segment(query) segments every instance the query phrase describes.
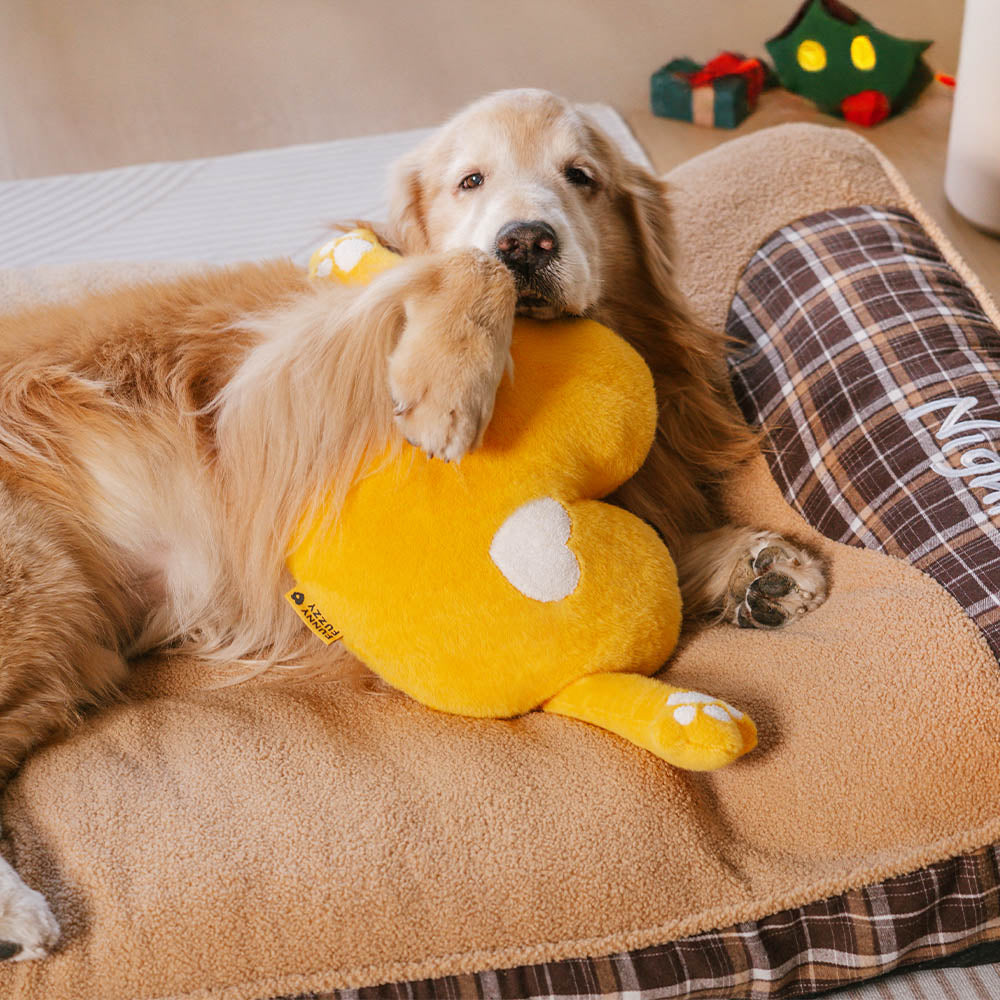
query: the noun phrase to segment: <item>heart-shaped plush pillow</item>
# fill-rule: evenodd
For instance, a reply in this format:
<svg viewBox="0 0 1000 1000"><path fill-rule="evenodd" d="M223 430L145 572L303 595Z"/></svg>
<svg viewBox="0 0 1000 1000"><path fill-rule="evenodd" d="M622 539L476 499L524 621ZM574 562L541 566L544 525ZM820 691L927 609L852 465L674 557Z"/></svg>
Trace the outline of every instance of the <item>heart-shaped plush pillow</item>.
<svg viewBox="0 0 1000 1000"><path fill-rule="evenodd" d="M328 639L338 630L347 646L389 683L434 709L480 717L510 717L539 707L603 725L683 767L718 767L750 749L756 741L752 722L726 703L650 679L672 652L680 631L681 607L675 569L667 549L651 526L618 507L598 502L639 470L652 442L658 416L652 373L627 342L597 323L584 320L517 321L511 349L515 377L504 377L482 445L458 464L437 460L406 444L382 459L352 487L336 519L323 510L301 528L288 564L297 584L288 597L305 620ZM372 274L395 261L371 233L362 229L332 242L312 257L313 276L350 281L344 263Z"/></svg>

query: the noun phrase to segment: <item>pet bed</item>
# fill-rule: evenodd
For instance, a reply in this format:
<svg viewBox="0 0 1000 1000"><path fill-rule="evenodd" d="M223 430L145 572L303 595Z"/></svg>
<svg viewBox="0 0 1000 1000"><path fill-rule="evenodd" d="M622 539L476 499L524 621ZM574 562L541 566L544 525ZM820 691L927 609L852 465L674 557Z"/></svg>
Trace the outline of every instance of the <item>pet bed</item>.
<svg viewBox="0 0 1000 1000"><path fill-rule="evenodd" d="M137 702L112 708L30 759L5 794L5 855L49 898L64 930L64 943L50 960L0 968L0 994L25 1000L264 1000L278 997L489 996L506 998L595 995L755 998L804 995L1000 938L1000 815L995 796L1000 766L1000 688L994 639L1000 571L990 483L976 485L963 463L993 437L989 424L963 430L960 448L939 433L952 410L926 407L943 398L976 399L963 419L997 420L998 311L895 174L866 141L842 130L791 124L736 140L673 171L681 284L707 319L734 334L733 387L746 415L764 426L763 453L725 488L731 516L799 538L829 558L833 579L827 604L780 633L711 628L687 642L666 669L671 682L709 690L749 710L760 726L761 748L738 764L710 774L681 773L598 729L550 716L471 721L438 715L396 694L351 693L317 681L208 690L206 668L192 661L145 662L133 677ZM4 306L54 293L50 273L6 277Z"/></svg>

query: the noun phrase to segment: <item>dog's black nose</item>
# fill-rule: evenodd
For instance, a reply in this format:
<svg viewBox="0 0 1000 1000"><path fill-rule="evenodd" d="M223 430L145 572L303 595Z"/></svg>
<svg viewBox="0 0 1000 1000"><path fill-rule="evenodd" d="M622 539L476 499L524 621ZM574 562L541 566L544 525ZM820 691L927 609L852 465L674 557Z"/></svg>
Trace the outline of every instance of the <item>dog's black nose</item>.
<svg viewBox="0 0 1000 1000"><path fill-rule="evenodd" d="M550 225L540 220L533 221L512 221L503 226L497 235L495 243L495 255L511 270L529 276L552 262L558 254L559 247L557 235Z"/></svg>

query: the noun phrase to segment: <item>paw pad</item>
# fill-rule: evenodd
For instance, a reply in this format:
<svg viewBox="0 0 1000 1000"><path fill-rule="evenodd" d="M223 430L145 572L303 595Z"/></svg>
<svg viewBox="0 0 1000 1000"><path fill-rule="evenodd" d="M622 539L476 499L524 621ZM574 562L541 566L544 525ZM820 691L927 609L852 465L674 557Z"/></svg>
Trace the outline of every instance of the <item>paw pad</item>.
<svg viewBox="0 0 1000 1000"><path fill-rule="evenodd" d="M825 574L821 565L806 553L772 535L770 545L760 538L758 551L750 550L734 569L729 582L729 592L724 614L725 618L743 628L778 629L823 603L826 595Z"/></svg>
<svg viewBox="0 0 1000 1000"><path fill-rule="evenodd" d="M683 726L688 726L695 721L700 707L704 714L721 722L737 722L743 718L743 713L727 703L700 692L688 691L671 693L667 701L668 705L677 706L673 712L674 720Z"/></svg>
<svg viewBox="0 0 1000 1000"><path fill-rule="evenodd" d="M777 561L782 560L787 561L793 566L798 565L798 560L779 546L772 545L762 548L753 560L753 569L757 575L763 574Z"/></svg>
<svg viewBox="0 0 1000 1000"><path fill-rule="evenodd" d="M348 272L353 270L364 255L372 249L373 244L367 240L357 237L349 236L337 241L333 249L333 261L342 272Z"/></svg>
<svg viewBox="0 0 1000 1000"><path fill-rule="evenodd" d="M309 263L309 276L346 284L361 284L367 282L379 271L385 269L388 260L395 255L378 244L377 237L368 230L360 229L330 240L313 253Z"/></svg>
<svg viewBox="0 0 1000 1000"><path fill-rule="evenodd" d="M674 690L666 700L669 723L667 728L673 741L670 758L672 762L693 770L707 770L722 766L738 758L757 745L756 725L743 712L722 700L694 690Z"/></svg>
<svg viewBox="0 0 1000 1000"><path fill-rule="evenodd" d="M354 270L364 255L373 249L374 244L370 241L352 233L326 243L314 254L310 264L310 272L312 276L329 277L336 268L341 275L345 275Z"/></svg>
<svg viewBox="0 0 1000 1000"><path fill-rule="evenodd" d="M684 705L675 709L673 713L674 719L680 724L686 726L691 724L694 720L698 711L693 705Z"/></svg>

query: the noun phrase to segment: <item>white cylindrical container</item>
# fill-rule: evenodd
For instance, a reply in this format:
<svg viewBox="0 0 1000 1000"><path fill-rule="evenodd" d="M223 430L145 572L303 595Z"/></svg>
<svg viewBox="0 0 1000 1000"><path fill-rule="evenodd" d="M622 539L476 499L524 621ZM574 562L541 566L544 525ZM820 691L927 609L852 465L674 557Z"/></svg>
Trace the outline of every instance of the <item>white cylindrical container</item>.
<svg viewBox="0 0 1000 1000"><path fill-rule="evenodd" d="M945 193L954 208L976 226L1000 236L1000 0L966 0L954 105L951 123L945 179Z"/></svg>

